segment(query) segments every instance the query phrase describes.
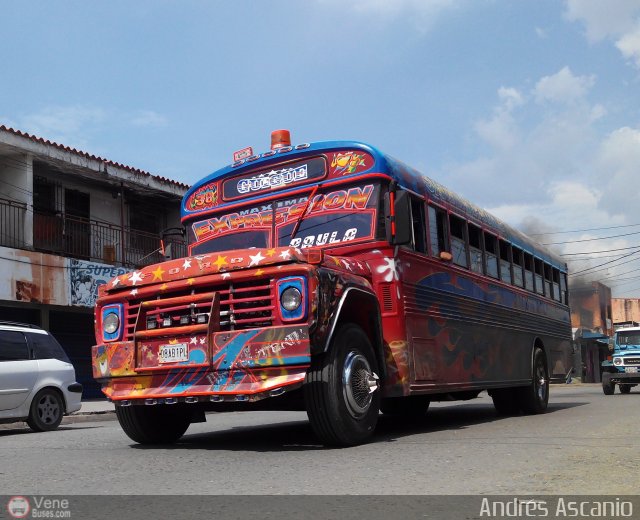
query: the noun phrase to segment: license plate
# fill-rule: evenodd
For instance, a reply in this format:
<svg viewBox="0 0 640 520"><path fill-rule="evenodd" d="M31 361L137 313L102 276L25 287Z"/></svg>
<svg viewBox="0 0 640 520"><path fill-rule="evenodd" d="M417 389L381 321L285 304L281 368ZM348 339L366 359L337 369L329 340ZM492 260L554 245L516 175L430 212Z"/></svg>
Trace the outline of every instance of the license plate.
<svg viewBox="0 0 640 520"><path fill-rule="evenodd" d="M188 345L185 343L179 343L181 344L168 345L164 345L160 347L159 352L159 363L174 363L179 362L188 361L189 358L188 353Z"/></svg>
<svg viewBox="0 0 640 520"><path fill-rule="evenodd" d="M638 367L625 367L625 373L637 373L638 371Z"/></svg>

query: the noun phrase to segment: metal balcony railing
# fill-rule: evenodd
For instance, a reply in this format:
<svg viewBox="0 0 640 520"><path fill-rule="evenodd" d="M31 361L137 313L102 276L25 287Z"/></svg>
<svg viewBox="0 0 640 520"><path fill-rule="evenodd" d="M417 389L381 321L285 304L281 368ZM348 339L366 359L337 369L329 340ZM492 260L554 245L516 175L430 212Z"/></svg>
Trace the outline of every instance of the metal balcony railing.
<svg viewBox="0 0 640 520"><path fill-rule="evenodd" d="M24 248L26 244L25 239L25 219L27 208L26 204L6 199L0 198L0 245L7 247L18 248Z"/></svg>
<svg viewBox="0 0 640 520"><path fill-rule="evenodd" d="M104 263L129 267L137 267L159 262L166 259L160 250L160 235L136 230L127 227L123 228L113 224L56 213L33 212L33 247L29 246L26 241L25 229L26 204L0 198L0 246L32 250ZM165 247L171 244L165 251L170 251L170 258L180 258L186 255L186 244L180 238L170 237L164 243Z"/></svg>

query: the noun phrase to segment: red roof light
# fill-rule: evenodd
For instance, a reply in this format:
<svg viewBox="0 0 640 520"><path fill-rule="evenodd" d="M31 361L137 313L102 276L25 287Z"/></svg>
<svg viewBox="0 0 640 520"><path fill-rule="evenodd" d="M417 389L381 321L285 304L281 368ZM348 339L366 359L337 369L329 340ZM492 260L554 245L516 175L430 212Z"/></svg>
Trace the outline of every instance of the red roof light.
<svg viewBox="0 0 640 520"><path fill-rule="evenodd" d="M274 130L271 134L271 149L274 150L281 148L286 147L291 145L291 139L289 130L282 129L278 130Z"/></svg>

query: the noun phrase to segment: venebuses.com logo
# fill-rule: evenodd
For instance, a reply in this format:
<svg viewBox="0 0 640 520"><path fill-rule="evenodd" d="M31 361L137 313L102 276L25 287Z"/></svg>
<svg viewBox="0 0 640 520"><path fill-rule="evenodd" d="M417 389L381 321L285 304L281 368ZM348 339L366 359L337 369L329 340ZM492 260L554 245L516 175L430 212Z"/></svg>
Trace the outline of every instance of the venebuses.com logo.
<svg viewBox="0 0 640 520"><path fill-rule="evenodd" d="M21 519L27 517L31 509L30 503L28 499L22 496L15 496L10 498L7 504L7 510L10 516L14 518Z"/></svg>
<svg viewBox="0 0 640 520"><path fill-rule="evenodd" d="M15 519L32 518L63 518L61 519L71 518L70 504L68 499L54 498L50 498L39 496L33 496L28 498L23 496L13 496L8 501L6 507L10 517Z"/></svg>

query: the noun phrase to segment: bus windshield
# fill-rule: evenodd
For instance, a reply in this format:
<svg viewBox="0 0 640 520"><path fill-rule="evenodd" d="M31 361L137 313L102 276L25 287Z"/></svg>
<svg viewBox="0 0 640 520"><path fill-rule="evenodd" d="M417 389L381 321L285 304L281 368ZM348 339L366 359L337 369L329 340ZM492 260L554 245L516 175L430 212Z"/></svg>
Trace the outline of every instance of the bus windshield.
<svg viewBox="0 0 640 520"><path fill-rule="evenodd" d="M246 206L189 223L187 227L191 255L219 252L236 249L292 246L300 248L325 247L370 240L376 237L380 197L380 185L374 183L360 184L343 187L319 190L309 202L311 187L308 193L295 197L284 197L260 204Z"/></svg>

